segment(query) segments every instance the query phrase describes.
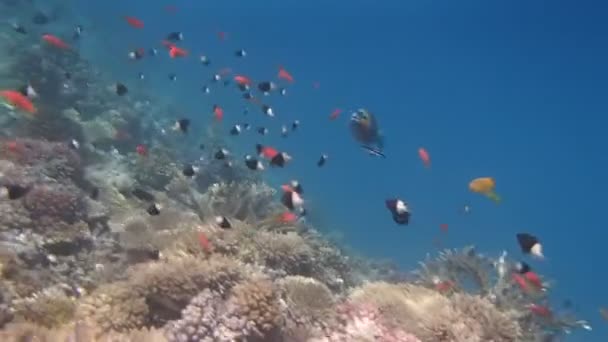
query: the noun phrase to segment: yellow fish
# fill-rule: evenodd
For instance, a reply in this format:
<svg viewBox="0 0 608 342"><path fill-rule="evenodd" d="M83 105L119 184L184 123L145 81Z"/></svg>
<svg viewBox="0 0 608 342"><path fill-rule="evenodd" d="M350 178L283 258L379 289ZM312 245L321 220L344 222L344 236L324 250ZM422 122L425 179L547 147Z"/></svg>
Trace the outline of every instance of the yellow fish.
<svg viewBox="0 0 608 342"><path fill-rule="evenodd" d="M495 180L491 177L481 177L473 180L469 183L469 187L470 191L477 193L483 194L497 203L499 203L501 200L500 196L496 194L495 189L496 184Z"/></svg>

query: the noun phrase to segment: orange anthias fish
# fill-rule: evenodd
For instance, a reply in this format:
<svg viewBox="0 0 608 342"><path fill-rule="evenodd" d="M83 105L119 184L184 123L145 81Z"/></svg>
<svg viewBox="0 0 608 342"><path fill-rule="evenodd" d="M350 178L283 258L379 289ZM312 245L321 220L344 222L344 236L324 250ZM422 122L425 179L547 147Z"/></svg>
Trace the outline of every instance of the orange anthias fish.
<svg viewBox="0 0 608 342"><path fill-rule="evenodd" d="M9 104L29 113L35 114L37 110L29 98L18 91L8 90L0 91L0 96L4 98Z"/></svg>
<svg viewBox="0 0 608 342"><path fill-rule="evenodd" d="M283 79L291 83L295 82L294 81L294 79L290 73L281 66L279 66L278 78Z"/></svg>
<svg viewBox="0 0 608 342"><path fill-rule="evenodd" d="M181 49L174 45L171 45L169 49L169 55L171 58L184 57L188 55L188 54L187 50Z"/></svg>
<svg viewBox="0 0 608 342"><path fill-rule="evenodd" d="M603 319L608 321L608 309L604 308L600 308L599 310L600 314L601 315Z"/></svg>
<svg viewBox="0 0 608 342"><path fill-rule="evenodd" d="M213 247L211 243L205 233L201 232L200 231L198 236L199 244L205 253L209 254L213 252Z"/></svg>
<svg viewBox="0 0 608 342"><path fill-rule="evenodd" d="M342 110L338 108L336 109L334 109L330 115L330 120L334 120L337 119L342 112Z"/></svg>
<svg viewBox="0 0 608 342"><path fill-rule="evenodd" d="M149 154L148 153L146 146L141 144L136 146L136 153L141 156L145 157Z"/></svg>
<svg viewBox="0 0 608 342"><path fill-rule="evenodd" d="M140 29L144 27L144 22L134 17L129 16L125 16L125 19L129 25L135 28Z"/></svg>
<svg viewBox="0 0 608 342"><path fill-rule="evenodd" d="M547 306L535 304L531 304L528 309L533 313L539 316L547 318L552 316L552 312L551 311Z"/></svg>
<svg viewBox="0 0 608 342"><path fill-rule="evenodd" d="M443 232L447 232L449 227L448 228L448 224L442 223L444 224L440 224L440 228Z"/></svg>
<svg viewBox="0 0 608 342"><path fill-rule="evenodd" d="M42 35L42 39L49 44L55 47L62 49L68 49L70 48L68 44L67 44L59 38L55 36L48 34Z"/></svg>
<svg viewBox="0 0 608 342"><path fill-rule="evenodd" d="M248 77L240 75L235 75L234 78L235 82L236 82L240 85L250 85L252 82Z"/></svg>
<svg viewBox="0 0 608 342"><path fill-rule="evenodd" d="M494 179L491 177L481 177L473 180L469 183L469 187L470 191L477 193L483 194L497 203L499 203L501 200L500 196L495 193L495 188L496 184Z"/></svg>
<svg viewBox="0 0 608 342"><path fill-rule="evenodd" d="M279 152L274 148L266 146L259 145L257 146L258 152L258 154L263 157L268 159L272 159L277 156Z"/></svg>
<svg viewBox="0 0 608 342"><path fill-rule="evenodd" d="M213 110L215 119L218 121L222 121L224 115L224 111L223 110L220 106L216 105L214 105Z"/></svg>
<svg viewBox="0 0 608 342"><path fill-rule="evenodd" d="M279 223L281 223L286 224L295 222L297 219L297 215L291 212L287 211L279 215L278 219Z"/></svg>
<svg viewBox="0 0 608 342"><path fill-rule="evenodd" d="M219 40L225 40L227 33L223 31L219 31L217 34Z"/></svg>
<svg viewBox="0 0 608 342"><path fill-rule="evenodd" d="M422 160L425 167L429 168L431 164L430 157L430 156L427 150L426 149L421 147L421 148L418 149L418 153L421 160Z"/></svg>

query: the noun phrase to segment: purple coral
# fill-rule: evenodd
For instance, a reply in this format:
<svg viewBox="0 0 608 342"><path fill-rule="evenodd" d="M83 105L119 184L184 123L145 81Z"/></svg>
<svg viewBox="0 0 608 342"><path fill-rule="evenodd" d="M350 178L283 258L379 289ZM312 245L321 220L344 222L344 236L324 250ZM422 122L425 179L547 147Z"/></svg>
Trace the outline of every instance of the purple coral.
<svg viewBox="0 0 608 342"><path fill-rule="evenodd" d="M83 172L80 158L78 154L65 143L53 143L41 140L25 139L17 139L3 142L1 154L4 159L10 160L22 166L35 168L39 172L49 177L60 181L70 179L76 180L80 178Z"/></svg>
<svg viewBox="0 0 608 342"><path fill-rule="evenodd" d="M36 220L45 218L57 220L69 223L74 223L85 217L85 210L86 206L79 190L73 187L56 184L50 185L37 185L27 194L24 200L24 206L29 212L31 218Z"/></svg>

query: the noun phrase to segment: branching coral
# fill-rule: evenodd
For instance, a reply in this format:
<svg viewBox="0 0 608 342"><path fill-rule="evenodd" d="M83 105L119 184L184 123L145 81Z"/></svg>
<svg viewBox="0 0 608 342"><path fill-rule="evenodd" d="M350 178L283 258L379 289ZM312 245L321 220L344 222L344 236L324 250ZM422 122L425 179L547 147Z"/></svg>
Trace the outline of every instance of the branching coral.
<svg viewBox="0 0 608 342"><path fill-rule="evenodd" d="M212 184L199 202L202 209L207 215L211 217L219 215L223 216L232 217L245 222L251 223L255 223L268 217L277 212L279 207L274 198L276 191L265 184L260 182L246 182L218 183Z"/></svg>
<svg viewBox="0 0 608 342"><path fill-rule="evenodd" d="M13 308L15 317L17 321L25 321L34 323L41 326L50 328L57 327L69 322L73 318L75 310L75 299L66 295L63 290L56 288L51 288L27 298L17 300L13 302Z"/></svg>
<svg viewBox="0 0 608 342"><path fill-rule="evenodd" d="M106 331L110 329L122 332L131 329L152 326L160 326L169 320L178 318L181 309L185 307L194 296L204 289L211 289L219 293L224 293L234 286L243 276L241 266L233 261L222 257L214 257L207 260L202 260L191 257L182 258L137 265L129 271L129 276L128 280L107 286L103 286L94 292L80 305L77 317L85 319L102 328Z"/></svg>
<svg viewBox="0 0 608 342"><path fill-rule="evenodd" d="M149 310L144 297L139 293L133 290L127 282L117 282L112 284L102 286L89 296L83 299L78 306L76 313L76 317L99 327L103 332L116 331L122 332L134 329L138 329L148 325Z"/></svg>
<svg viewBox="0 0 608 342"><path fill-rule="evenodd" d="M182 312L182 319L168 323L165 329L169 341L274 341L278 341L280 329L282 323L280 306L272 283L263 279L252 279L236 286L232 290L228 298L224 300L221 294L207 289L194 298L188 306Z"/></svg>
<svg viewBox="0 0 608 342"><path fill-rule="evenodd" d="M421 263L421 268L416 273L419 278L418 282L429 287L433 287L436 283L438 279L442 281L450 281L456 284L460 288L475 291L481 294L486 294L491 291L493 272L489 271L493 268L493 260L477 253L474 247L470 246L459 250L445 250L439 253L439 256L433 260L429 259L425 262Z"/></svg>

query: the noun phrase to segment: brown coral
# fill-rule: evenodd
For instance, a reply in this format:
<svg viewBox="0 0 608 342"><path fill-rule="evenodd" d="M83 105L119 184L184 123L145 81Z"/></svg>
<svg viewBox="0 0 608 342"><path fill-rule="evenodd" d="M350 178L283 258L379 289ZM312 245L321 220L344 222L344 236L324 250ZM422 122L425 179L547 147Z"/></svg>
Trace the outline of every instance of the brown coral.
<svg viewBox="0 0 608 342"><path fill-rule="evenodd" d="M236 339L254 340L256 338L262 341L271 341L273 337L278 335L282 322L281 310L276 291L272 282L264 279L255 279L235 286L227 303L227 308L226 313L222 318L222 324L220 330L228 328L234 332L244 331L244 336L235 336Z"/></svg>
<svg viewBox="0 0 608 342"><path fill-rule="evenodd" d="M29 212L32 219L50 218L72 224L85 217L85 212L86 206L80 191L75 187L57 185L40 185L36 186L25 195L24 203L25 207Z"/></svg>
<svg viewBox="0 0 608 342"><path fill-rule="evenodd" d="M68 341L85 342L166 342L162 332L154 329L131 330L123 334L114 332L99 335L97 327L92 326L82 322L68 325L55 329L49 329L33 324L26 323L16 324L11 324L0 332L0 340L4 342L21 342L25 341L48 342Z"/></svg>
<svg viewBox="0 0 608 342"><path fill-rule="evenodd" d="M226 292L243 277L241 266L232 260L218 256L203 260L188 256L169 260L137 265L128 272L129 280L98 288L79 308L79 317L88 320L106 331L113 330L121 332L131 329L153 326L160 326L171 320L179 318L180 312L190 301L197 294L204 289L210 289L222 293Z"/></svg>
<svg viewBox="0 0 608 342"><path fill-rule="evenodd" d="M148 321L149 310L144 298L141 294L134 291L127 282L118 282L111 284L102 286L89 296L83 299L80 303L77 309L76 317L100 328L103 332L114 331L124 332L129 330L142 328L148 325Z"/></svg>
<svg viewBox="0 0 608 342"><path fill-rule="evenodd" d="M289 331L298 329L319 331L325 327L333 318L334 314L334 297L326 285L314 279L300 276L289 276L279 280L279 285L281 289L282 296L286 304L286 311L287 323Z"/></svg>
<svg viewBox="0 0 608 342"><path fill-rule="evenodd" d="M51 328L60 326L70 321L74 316L76 304L74 298L66 296L64 292L57 289L49 289L49 290L38 293L30 297L18 300L12 303L16 321L24 321L31 322L44 327Z"/></svg>

